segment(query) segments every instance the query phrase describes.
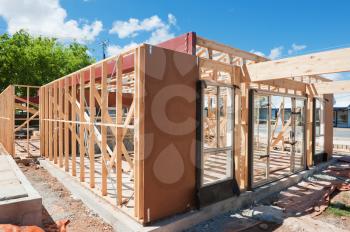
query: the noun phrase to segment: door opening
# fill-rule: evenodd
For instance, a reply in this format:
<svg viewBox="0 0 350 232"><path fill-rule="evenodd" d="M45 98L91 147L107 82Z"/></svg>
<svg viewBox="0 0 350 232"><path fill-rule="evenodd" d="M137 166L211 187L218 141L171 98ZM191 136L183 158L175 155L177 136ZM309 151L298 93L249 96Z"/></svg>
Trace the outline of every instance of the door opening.
<svg viewBox="0 0 350 232"><path fill-rule="evenodd" d="M284 177L291 174L304 169L305 165L305 98L289 95L279 95L251 90L251 107L250 127L251 148L249 153L250 159L250 186L253 188Z"/></svg>
<svg viewBox="0 0 350 232"><path fill-rule="evenodd" d="M234 195L239 189L234 177L234 160L233 156L234 148L234 87L230 85L212 83L205 81L200 81L200 104L196 104L201 115L196 115L200 125L197 131L197 145L197 189L199 201L199 206L202 206L225 199Z"/></svg>

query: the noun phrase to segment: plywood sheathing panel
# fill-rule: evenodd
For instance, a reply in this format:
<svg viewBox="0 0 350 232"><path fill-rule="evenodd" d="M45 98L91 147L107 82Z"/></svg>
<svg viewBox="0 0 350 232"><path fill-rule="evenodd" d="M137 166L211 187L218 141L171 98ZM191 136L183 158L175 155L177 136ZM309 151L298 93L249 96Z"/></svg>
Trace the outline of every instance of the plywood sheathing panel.
<svg viewBox="0 0 350 232"><path fill-rule="evenodd" d="M186 211L194 207L195 191L195 168L196 104L196 82L199 76L198 69L195 56L180 53L169 50L156 47L147 46L145 48L145 113L145 125L144 144L145 148L144 173L144 219L145 223L169 216L178 213Z"/></svg>

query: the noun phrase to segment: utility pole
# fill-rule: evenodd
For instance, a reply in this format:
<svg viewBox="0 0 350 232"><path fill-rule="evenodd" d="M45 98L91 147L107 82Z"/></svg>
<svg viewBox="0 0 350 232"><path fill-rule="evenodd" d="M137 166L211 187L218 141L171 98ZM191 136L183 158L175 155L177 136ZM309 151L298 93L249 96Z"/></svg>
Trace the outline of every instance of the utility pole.
<svg viewBox="0 0 350 232"><path fill-rule="evenodd" d="M103 55L103 59L107 58L106 57L106 52L107 46L109 42L108 40L105 40L101 42L102 49Z"/></svg>

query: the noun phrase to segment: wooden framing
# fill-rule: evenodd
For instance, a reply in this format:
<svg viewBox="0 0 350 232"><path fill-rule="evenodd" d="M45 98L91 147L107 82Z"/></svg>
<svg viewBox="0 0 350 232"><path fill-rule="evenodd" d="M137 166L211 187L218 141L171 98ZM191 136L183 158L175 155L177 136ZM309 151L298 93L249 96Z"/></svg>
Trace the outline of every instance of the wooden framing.
<svg viewBox="0 0 350 232"><path fill-rule="evenodd" d="M142 104L143 100L142 87L143 73L140 69L144 62L144 58L142 54L144 48L142 46L131 50L116 57L112 57L101 62L97 63L43 86L40 91L45 95L43 107L50 112L44 113L41 120L44 125L49 124L48 130L42 130L42 137L44 146L43 156L47 157L55 163L52 154L58 154L58 166L77 178L106 199L116 202L119 207L134 215L141 221L143 217L142 198L132 188L142 189L143 125L142 117L143 111ZM123 72L123 60L130 55L134 56L134 68L127 73ZM125 180L133 178L132 184L126 191L123 187ZM129 95L133 96L131 103L124 102L124 98ZM58 127L58 139L56 140L56 133L52 133L57 123ZM130 145L126 146L126 135L128 143L134 144L134 150L130 150ZM53 136L54 146L50 145ZM133 203L135 207L125 206ZM131 213L127 208L134 209ZM89 173L87 177L84 173ZM111 112L115 112L114 116Z"/></svg>
<svg viewBox="0 0 350 232"><path fill-rule="evenodd" d="M229 47L197 36L196 50L196 54L199 58L199 65L201 72L200 78L218 83L228 83L227 78L223 80L218 80L218 75L219 71L229 73L231 77L234 72L234 78L230 84L237 86L235 116L239 121L235 120L235 153L234 157L236 169L236 179L239 186L243 190L248 188L248 168L249 164L248 153L249 139L248 135L249 127L249 108L249 89L261 90L278 94L289 94L297 96L308 96L306 118L306 150L308 166L312 166L313 163L312 158L312 101L313 97L326 93L321 91L325 85L333 86L333 81L316 75L324 73L316 69L311 73L301 73L295 74L290 72L296 70L293 61L298 64L308 66L317 67L317 59L310 62L313 54L309 56L303 56L298 60L299 57L284 59L280 61L268 61L268 59L246 52ZM344 58L345 52L333 53L332 57L323 56L324 59L332 59L336 56ZM275 145L284 136L280 133L272 143ZM283 127L287 128L290 124L283 122ZM281 116L284 118L284 109ZM281 145L284 146L284 140ZM341 62L336 63L341 65Z"/></svg>
<svg viewBox="0 0 350 232"><path fill-rule="evenodd" d="M42 144L38 132L44 129L40 127L39 118L41 114L40 108L38 103L33 102L33 99L38 100L39 91L39 87L20 85L9 85L0 95L0 103L2 106L2 110L0 110L0 141L9 154L14 155L32 156L40 153L39 149L45 145L41 146L38 143ZM36 129L33 128L34 125ZM35 130L35 135L33 134Z"/></svg>
<svg viewBox="0 0 350 232"><path fill-rule="evenodd" d="M212 50L217 51L229 54L230 59L234 56L234 57L238 57L246 60L250 60L255 62L266 61L267 59L265 58L252 53L247 52L239 49L230 47L226 45L217 43L217 42L202 38L202 37L197 36L196 45L207 48L208 49L210 54L212 54ZM212 55L210 55L208 59L212 59ZM201 56L201 53L197 54ZM219 60L221 60L220 57ZM222 58L222 53L221 56Z"/></svg>
<svg viewBox="0 0 350 232"><path fill-rule="evenodd" d="M344 80L346 81L340 81L326 82L316 83L312 84L316 91L316 92L318 95L329 94L348 93L350 90L350 81L348 80Z"/></svg>
<svg viewBox="0 0 350 232"><path fill-rule="evenodd" d="M195 82L201 80L219 86L227 86L233 89L234 113L233 161L236 167L232 171L240 190L244 191L249 188L250 174L250 135L251 93L255 90L278 95L283 94L306 99L305 137L307 162L308 166L313 166L312 142L313 136L313 97L319 97L332 100L332 96L321 96L323 94L347 91L348 82L333 82L315 75L332 71L345 70L348 66L345 61L334 61L330 67L313 68L331 59L344 59L348 57L347 50L340 50L287 59L280 61L268 61L266 58L212 41L197 36L192 42L193 48L189 49L187 41L185 50L173 51L149 45L141 45L116 56L98 62L40 87L40 105L30 101L31 87L26 87L24 96L15 96L15 88L11 85L0 96L0 104L5 106L4 110L0 110L0 141L10 153L14 155L14 134L25 128L29 132L29 122L36 120L40 117L40 154L54 164L80 181L83 185L145 224L167 216L195 208L196 168L194 158L196 139L196 97ZM158 123L161 113L153 112L153 101L164 88L178 86L182 88L168 91L159 101L164 108L175 105L175 109L171 109L163 114L177 114L179 107L184 107L189 111L175 116L185 115L195 117L189 120L192 131L182 137L171 133L168 129L174 130L174 123L168 120L166 124L171 126L165 130L160 129ZM178 150L182 151L179 159L184 165L171 171L175 175L179 169L182 173L176 184L163 182L157 178L155 167L159 161L161 169L173 158ZM270 146L287 146L284 139L287 128L295 126L292 122L283 120L285 115L285 106L281 104L277 119L281 117L282 131L277 130L275 125L268 139ZM162 209L158 201L173 199L179 196L189 197L181 202L171 202L173 206L172 210ZM15 110L25 112L25 122L15 128ZM173 104L160 101L172 94L184 99ZM160 161L163 146L175 143L166 154L165 159ZM226 108L215 111L217 115L222 114L227 118ZM327 146L331 145L331 138L327 138ZM221 131L216 127L213 133ZM176 197L172 188L176 189ZM328 147L327 152L333 151ZM330 102L327 107L332 108ZM161 177L167 176L163 172Z"/></svg>

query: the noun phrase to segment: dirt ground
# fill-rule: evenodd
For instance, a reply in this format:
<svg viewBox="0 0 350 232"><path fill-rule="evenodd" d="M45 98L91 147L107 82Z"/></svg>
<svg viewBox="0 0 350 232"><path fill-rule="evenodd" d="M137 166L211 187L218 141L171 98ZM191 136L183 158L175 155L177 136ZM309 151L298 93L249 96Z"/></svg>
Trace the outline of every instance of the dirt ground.
<svg viewBox="0 0 350 232"><path fill-rule="evenodd" d="M53 177L43 168L36 164L31 163L28 167L22 164L18 164L33 186L39 193L42 197L43 201L43 225L45 230L51 229L57 220L69 219L68 231L81 232L102 232L113 231L112 227L91 211L85 207L82 201L73 198L69 191Z"/></svg>
<svg viewBox="0 0 350 232"><path fill-rule="evenodd" d="M335 225L340 228L346 230L350 231L350 209L349 211L350 205L350 191L346 191L348 192L340 192L335 195L331 200L331 206L323 213L315 218L315 219L329 223ZM342 205L347 207L347 209L341 210L342 206ZM341 207L336 207L339 205Z"/></svg>

